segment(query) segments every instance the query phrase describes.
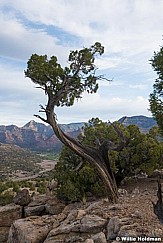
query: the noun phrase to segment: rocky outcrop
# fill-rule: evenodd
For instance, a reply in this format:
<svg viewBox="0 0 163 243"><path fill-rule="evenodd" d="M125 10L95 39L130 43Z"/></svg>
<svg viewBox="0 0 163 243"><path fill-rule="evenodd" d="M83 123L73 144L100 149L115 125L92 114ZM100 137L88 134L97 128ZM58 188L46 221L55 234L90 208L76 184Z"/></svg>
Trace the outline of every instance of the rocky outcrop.
<svg viewBox="0 0 163 243"><path fill-rule="evenodd" d="M46 202L45 207L45 212L48 214L52 215L56 215L62 212L65 207L65 204L56 199L52 198L54 199L50 199Z"/></svg>
<svg viewBox="0 0 163 243"><path fill-rule="evenodd" d="M12 223L16 220L21 218L22 216L22 207L18 205L12 204L11 204L4 206L0 207L0 243L5 242L7 241L9 230Z"/></svg>
<svg viewBox="0 0 163 243"><path fill-rule="evenodd" d="M30 243L39 243L44 242L45 238L46 240L47 235L52 228L56 220L54 217L48 216L44 216L40 217L36 216L30 217L31 218L20 219L14 222L11 227L9 233L8 239L8 243L25 243L23 242Z"/></svg>
<svg viewBox="0 0 163 243"><path fill-rule="evenodd" d="M111 240L115 239L118 234L119 230L120 230L121 222L119 218L118 217L115 217L111 218L107 226L107 240Z"/></svg>
<svg viewBox="0 0 163 243"><path fill-rule="evenodd" d="M50 197L52 196L40 195L36 195L38 196L35 196L32 202L27 205L29 206L24 207L24 211L25 217L34 216L49 215L57 215L61 213L65 207L65 204L61 202L55 198Z"/></svg>
<svg viewBox="0 0 163 243"><path fill-rule="evenodd" d="M39 151L52 150L56 149L56 152L61 149L62 144L61 143L54 134L52 128L41 123L38 123L34 121L31 121L22 127L18 127L14 125L4 126L0 126L0 141L1 143L10 144L14 144L19 146L23 148L26 148ZM64 124L60 125L65 132L73 137L77 137L80 131L80 129L83 125L85 123L76 123L72 124L68 124L66 125Z"/></svg>
<svg viewBox="0 0 163 243"><path fill-rule="evenodd" d="M95 234L92 238L93 242L96 243L107 243L107 241L104 233L102 232Z"/></svg>
<svg viewBox="0 0 163 243"><path fill-rule="evenodd" d="M112 242L116 243L116 237L122 238L120 237L129 236L136 237L141 236L145 232L150 236L154 235L158 237L162 237L163 229L161 226L156 229L154 229L149 233L147 225L141 225L142 220L147 216L142 212L138 214L134 207L125 201L125 203L110 205L109 204L107 199L102 199L94 202L89 202L84 205L80 203L76 203L61 207L59 206L59 211L56 210L54 215L31 216L23 219L19 219L14 222L13 223L10 229L8 243L48 243L71 243L75 242L78 243L82 242L89 243L101 243ZM133 198L132 193L126 197L125 194L125 200L129 199L134 201L137 198ZM52 201L52 197L51 199L46 198L44 201L44 205L48 204L49 199L51 205ZM43 196L36 200L40 201L43 206ZM139 201L142 196L141 191L137 196ZM155 225L157 219L154 215L153 219ZM59 205L59 202L52 205L53 207ZM124 195L120 196L122 201L124 201ZM33 203L33 207L35 202L31 202L28 206Z"/></svg>
<svg viewBox="0 0 163 243"><path fill-rule="evenodd" d="M16 220L11 226L8 239L8 243L18 243L16 242L22 243L26 242L27 243L38 243L42 242L46 243L59 242L83 242L90 237L92 237L93 242L100 242L99 239L106 239L104 233L102 232L105 227L107 223L107 219L105 219L97 215L92 214L88 214L85 210L76 209L72 210L68 213L68 208L66 206L62 213L55 215L45 215L41 217L37 216L33 216L22 219Z"/></svg>
<svg viewBox="0 0 163 243"><path fill-rule="evenodd" d="M157 218L151 210L146 211L146 207L151 206L152 209L152 204L148 205L148 202L150 202L156 198L154 189L151 194L145 195L146 186L144 189L140 189L138 194L133 197L133 193L127 193L124 189L119 191L120 195L118 204L110 205L107 199L101 199L91 202L86 202L85 204L77 203L66 205L51 196L41 195L35 196L32 200L24 209L26 213L25 218L20 218L20 214L17 215L15 211L20 212L22 207L14 204L6 206L10 212L10 220L9 217L9 213L4 213L4 208L0 210L3 212L0 216L1 221L0 228L1 238L0 242L6 243L7 234L8 236L8 243L68 243L81 243L79 242L88 243L104 243L108 242L117 243L116 239L120 240L124 237L128 237L130 236L135 237L147 235L148 236L162 237L163 227ZM12 224L8 235L9 225ZM39 211L39 216L35 216L36 213L38 215ZM14 220L17 216L18 220Z"/></svg>
<svg viewBox="0 0 163 243"><path fill-rule="evenodd" d="M35 150L48 150L52 148L53 152L55 147L56 151L60 149L62 145L61 144L61 143L56 137L51 127L34 121L31 121L22 127L18 127L14 125L4 126L0 125L0 142L3 143L14 144L24 148L27 148ZM124 121L124 118L122 118L118 120L119 122L123 121L124 126L127 126L131 124L134 124L138 126L142 132L148 132L151 127L155 125L156 125L156 121L152 118L151 117L139 116L135 116L131 117L127 117ZM80 131L81 127L85 124L82 121L81 123L77 123L63 124L60 125L61 129L66 133L76 138L79 134L81 130Z"/></svg>
<svg viewBox="0 0 163 243"><path fill-rule="evenodd" d="M4 206L0 207L0 226L7 227L9 227L12 223L15 220L21 218L22 214L22 207L18 205L12 204L11 204Z"/></svg>
<svg viewBox="0 0 163 243"><path fill-rule="evenodd" d="M79 217L78 216L78 210L74 210L74 211L70 213L67 217L59 226L52 229L47 236L46 241L45 239L44 243L61 242L82 242L91 236L104 229L107 220L100 217L96 215L87 215Z"/></svg>
<svg viewBox="0 0 163 243"><path fill-rule="evenodd" d="M23 235L27 233L27 231L24 231L24 227L28 229L31 233L33 228L36 233L38 227L38 231L41 230L37 237L30 238L30 242L37 242L37 239L43 238L44 234L47 235L49 231L54 223L55 218L54 218L49 215L58 215L62 212L65 207L65 204L50 196L42 195L38 195L32 198L30 198L28 190L24 189L16 195L14 199L15 203L0 207L0 243L6 242L8 237L9 231L14 232L14 229L16 229L16 233L10 235L11 242L15 240L16 243L18 243L17 239L19 238L25 239L27 237ZM63 217L60 215L57 220L63 220ZM14 221L18 219L21 221ZM9 229L12 224L11 230ZM37 216L43 216L41 217L35 217ZM35 224L31 224L32 221ZM34 226L34 225L36 226L36 230ZM24 233L21 232L22 229ZM32 235L28 233L27 235ZM47 227L44 225L48 225ZM24 218L26 219L21 219Z"/></svg>

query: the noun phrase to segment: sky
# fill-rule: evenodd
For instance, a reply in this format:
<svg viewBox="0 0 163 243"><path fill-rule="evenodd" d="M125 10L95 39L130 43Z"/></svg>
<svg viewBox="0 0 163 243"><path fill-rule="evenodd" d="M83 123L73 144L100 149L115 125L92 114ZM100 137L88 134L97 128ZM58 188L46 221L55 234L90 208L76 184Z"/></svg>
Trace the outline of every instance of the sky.
<svg viewBox="0 0 163 243"><path fill-rule="evenodd" d="M148 116L152 116L149 110L149 95L152 91L156 75L151 66L149 61L153 55L162 46L163 24L163 0L83 0L79 1L73 0L0 0L0 107L0 125L6 125L13 124L18 126L22 126L31 120L40 121L32 115L39 114L39 104L46 105L47 98L42 90L36 88L29 78L25 78L24 71L27 67L27 61L34 52L40 55L48 54L48 58L53 55L57 56L59 62L64 66L68 65L67 61L70 50L82 49L84 47L88 47L98 41L105 47L105 53L95 61L98 68L98 72L113 80L112 82L102 81L99 82L99 91L95 94L83 94L83 98L77 102L71 107L66 107L58 108L56 112L59 123L86 122L93 117L98 117L104 121L113 120L117 120L123 116L143 115Z"/></svg>

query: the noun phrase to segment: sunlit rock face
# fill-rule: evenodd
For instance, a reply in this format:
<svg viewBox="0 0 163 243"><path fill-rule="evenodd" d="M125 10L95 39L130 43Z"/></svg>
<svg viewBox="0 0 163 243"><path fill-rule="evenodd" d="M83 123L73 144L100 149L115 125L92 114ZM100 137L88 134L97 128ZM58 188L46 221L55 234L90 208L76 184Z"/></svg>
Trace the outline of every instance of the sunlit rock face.
<svg viewBox="0 0 163 243"><path fill-rule="evenodd" d="M61 143L56 137L51 127L41 123L38 123L32 120L22 127L21 128L14 125L4 126L0 126L0 142L3 143L13 144L18 145L24 148L27 148L38 151L47 151L51 150L60 151L62 145ZM156 125L156 121L152 118L151 117L139 116L131 116L133 117L128 117L119 119L119 122L123 121L124 126L129 126L127 125L133 124L137 125L140 129L141 132L143 132L147 133L151 127ZM82 121L81 123L77 123L63 124L60 125L63 131L71 136L75 138L78 136L81 131L81 127L85 124ZM108 118L109 120L109 115Z"/></svg>
<svg viewBox="0 0 163 243"><path fill-rule="evenodd" d="M34 121L31 121L27 123L27 124L20 128L14 125L6 126L0 126L0 142L3 143L10 144L14 144L24 148L26 148L38 151L42 151L51 150L56 151L56 152L60 150L62 145L61 143L54 134L52 128L41 123L38 123ZM73 123L71 124L64 124L60 125L64 132L76 138L80 132L80 129L83 125L83 123Z"/></svg>

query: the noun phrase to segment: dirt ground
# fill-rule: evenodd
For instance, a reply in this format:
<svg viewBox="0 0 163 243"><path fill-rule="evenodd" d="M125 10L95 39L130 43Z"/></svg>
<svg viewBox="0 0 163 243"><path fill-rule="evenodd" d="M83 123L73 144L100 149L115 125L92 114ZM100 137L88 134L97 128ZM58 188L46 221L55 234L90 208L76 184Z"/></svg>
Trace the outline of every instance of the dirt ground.
<svg viewBox="0 0 163 243"><path fill-rule="evenodd" d="M119 198L119 202L126 206L126 210L124 207L124 210L120 213L122 213L121 217L131 217L133 220L133 222L136 226L137 224L136 231L142 235L155 236L155 237L160 236L162 237L162 242L163 240L163 224L160 223L156 215L155 214L154 215L152 202L156 203L157 201L157 191L158 187L157 183L157 179L153 178L145 178L141 179L133 179L125 182L125 184L121 187L124 189L128 192L127 195L123 194ZM163 193L163 179L161 179L162 191Z"/></svg>

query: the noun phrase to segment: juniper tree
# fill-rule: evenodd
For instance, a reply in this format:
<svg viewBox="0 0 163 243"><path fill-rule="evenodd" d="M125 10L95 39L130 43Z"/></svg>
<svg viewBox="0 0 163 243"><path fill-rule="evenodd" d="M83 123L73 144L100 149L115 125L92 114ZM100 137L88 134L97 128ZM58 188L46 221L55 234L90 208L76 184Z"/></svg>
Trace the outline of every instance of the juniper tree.
<svg viewBox="0 0 163 243"><path fill-rule="evenodd" d="M153 68L156 72L158 76L153 86L153 91L150 95L150 100L149 98L150 105L150 109L152 113L152 114L156 120L160 129L160 132L163 137L163 48L162 46L158 52L154 52L154 56L153 57L150 61Z"/></svg>
<svg viewBox="0 0 163 243"><path fill-rule="evenodd" d="M41 106L41 112L45 112L46 118L39 115L34 115L50 125L51 125L55 134L62 143L71 149L83 159L89 162L97 171L104 183L109 200L114 203L117 201L117 187L112 169L111 168L108 156L108 151L112 146L108 140L95 147L85 145L66 134L62 131L57 122L55 111L55 107L72 106L76 99L82 98L83 93L86 92L91 94L97 92L98 88L98 81L106 78L102 75L96 75L95 58L103 54L104 52L104 47L99 43L97 42L89 48L84 48L80 50L71 51L69 55L67 67L63 67L58 63L56 55L48 59L47 55L41 55L33 54L30 58L27 64L27 69L25 72L26 77L28 77L44 91L48 98L46 107ZM124 142L122 138L122 143Z"/></svg>

